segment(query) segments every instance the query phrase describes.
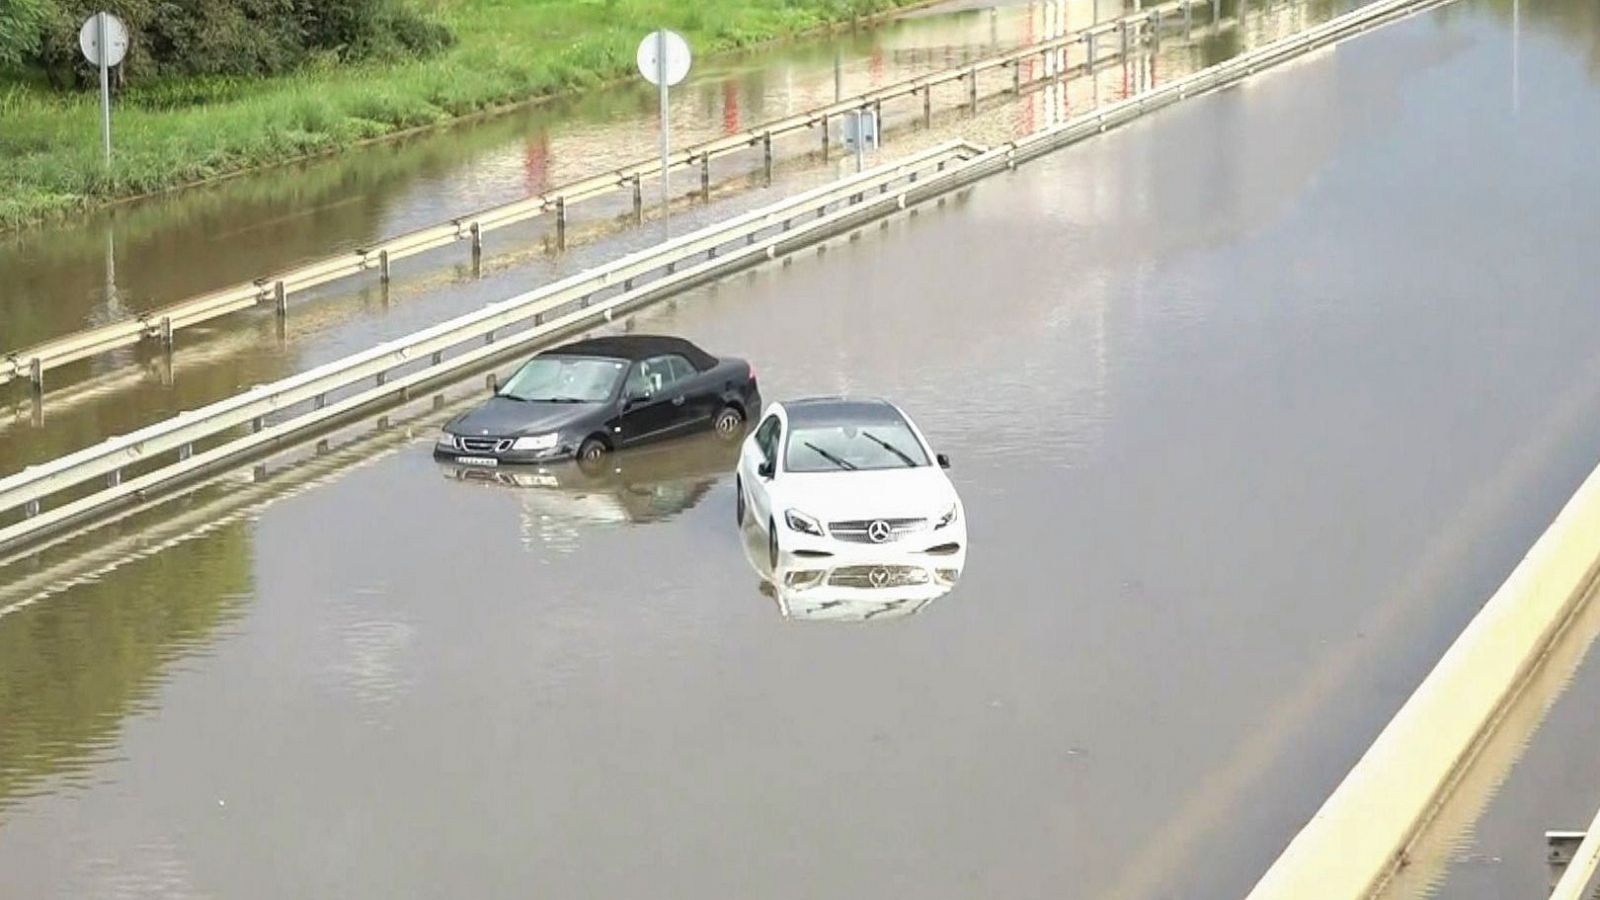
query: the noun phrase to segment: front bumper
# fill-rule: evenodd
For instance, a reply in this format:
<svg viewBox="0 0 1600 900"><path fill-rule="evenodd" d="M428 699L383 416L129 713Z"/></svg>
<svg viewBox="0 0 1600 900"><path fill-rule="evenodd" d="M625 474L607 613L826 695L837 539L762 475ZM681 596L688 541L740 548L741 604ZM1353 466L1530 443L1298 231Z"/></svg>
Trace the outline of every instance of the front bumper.
<svg viewBox="0 0 1600 900"><path fill-rule="evenodd" d="M523 451L512 450L494 451L473 451L445 445L435 442L433 452L435 459L454 462L460 465L480 465L487 466L510 465L539 465L566 461L575 457L577 447L562 442L551 449Z"/></svg>
<svg viewBox="0 0 1600 900"><path fill-rule="evenodd" d="M880 543L860 542L829 536L817 536L795 530L779 518L776 526L780 531L780 546L784 555L802 559L808 557L885 562L897 559L918 559L920 564L938 565L936 560L944 556L964 556L967 546L967 534L964 521L960 520L938 529L929 528L898 536L893 540Z"/></svg>

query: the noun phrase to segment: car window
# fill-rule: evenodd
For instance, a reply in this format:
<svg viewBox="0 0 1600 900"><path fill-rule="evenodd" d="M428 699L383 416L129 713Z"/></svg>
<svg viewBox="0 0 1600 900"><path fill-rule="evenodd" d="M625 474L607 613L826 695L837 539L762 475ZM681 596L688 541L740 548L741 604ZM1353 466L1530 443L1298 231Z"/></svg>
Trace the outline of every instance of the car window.
<svg viewBox="0 0 1600 900"><path fill-rule="evenodd" d="M499 392L500 396L526 401L563 402L600 402L611 396L626 364L616 360L578 357L540 356L530 360L511 377Z"/></svg>
<svg viewBox="0 0 1600 900"><path fill-rule="evenodd" d="M791 430L787 442L785 470L797 472L812 472L887 469L930 465L928 457L920 441L904 422L879 421L854 423L801 425Z"/></svg>
<svg viewBox="0 0 1600 900"><path fill-rule="evenodd" d="M684 357L675 354L665 357L671 374L671 381L676 382L686 380L696 375L697 371Z"/></svg>
<svg viewBox="0 0 1600 900"><path fill-rule="evenodd" d="M756 444L766 461L775 461L780 427L779 419L774 415L766 418L756 432Z"/></svg>
<svg viewBox="0 0 1600 900"><path fill-rule="evenodd" d="M627 388L629 393L655 397L676 380L673 374L670 356L658 356L643 360L634 366L628 377Z"/></svg>

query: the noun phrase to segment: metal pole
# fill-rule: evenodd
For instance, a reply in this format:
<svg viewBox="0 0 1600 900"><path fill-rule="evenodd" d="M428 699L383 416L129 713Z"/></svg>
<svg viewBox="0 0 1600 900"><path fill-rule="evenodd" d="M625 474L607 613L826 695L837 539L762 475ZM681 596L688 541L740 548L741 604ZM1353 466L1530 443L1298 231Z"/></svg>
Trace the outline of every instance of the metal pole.
<svg viewBox="0 0 1600 900"><path fill-rule="evenodd" d="M109 52L107 32L107 14L101 11L96 16L102 115L102 135L105 165L109 168L112 162L109 85L109 69L107 62Z"/></svg>
<svg viewBox="0 0 1600 900"><path fill-rule="evenodd" d="M863 111L858 109L853 112L855 124L855 148L856 172L860 173L863 169L864 153L864 130Z"/></svg>
<svg viewBox="0 0 1600 900"><path fill-rule="evenodd" d="M668 167L670 136L667 54L667 43L664 29L657 29L657 74L659 89L661 174L662 178L661 186L663 223L664 228L670 229L667 218L670 207L670 175Z"/></svg>

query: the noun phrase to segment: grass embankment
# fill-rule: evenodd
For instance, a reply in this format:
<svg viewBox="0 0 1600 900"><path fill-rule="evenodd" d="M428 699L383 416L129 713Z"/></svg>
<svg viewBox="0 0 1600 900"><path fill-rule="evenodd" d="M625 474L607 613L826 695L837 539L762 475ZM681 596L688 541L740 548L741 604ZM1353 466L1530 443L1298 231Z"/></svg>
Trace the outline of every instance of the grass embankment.
<svg viewBox="0 0 1600 900"><path fill-rule="evenodd" d="M646 32L663 24L683 32L700 55L787 37L912 2L908 0L525 0L441 0L435 13L456 35L455 45L431 58L383 64L313 66L279 78L204 78L128 86L113 112L114 166L107 172L100 158L97 94L58 95L35 83L0 82L0 228L11 228L111 201L328 151L408 129L438 124L500 105L596 85L631 72L636 44Z"/></svg>

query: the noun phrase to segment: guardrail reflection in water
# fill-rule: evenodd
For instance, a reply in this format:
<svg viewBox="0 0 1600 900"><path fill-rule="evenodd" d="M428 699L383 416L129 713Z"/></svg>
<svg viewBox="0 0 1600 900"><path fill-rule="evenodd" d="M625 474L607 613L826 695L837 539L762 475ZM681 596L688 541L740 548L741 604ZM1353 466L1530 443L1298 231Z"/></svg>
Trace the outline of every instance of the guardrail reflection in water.
<svg viewBox="0 0 1600 900"><path fill-rule="evenodd" d="M132 501L275 442L332 424L347 416L529 346L609 321L613 315L738 269L775 259L1063 146L1135 119L1143 114L1235 82L1259 70L1379 25L1453 0L1384 0L1146 92L992 149L955 141L726 221L360 353L178 416L0 479L0 516L22 517L0 528L0 551L43 536L115 504ZM60 504L45 510L43 502L67 494ZM509 336L500 332L517 325L527 326ZM124 469L141 470L126 479Z"/></svg>
<svg viewBox="0 0 1600 900"><path fill-rule="evenodd" d="M571 205L621 192L631 192L633 221L644 221L642 180L662 173L662 160L655 156L524 199L457 217L448 222L393 237L382 242L153 309L132 318L0 354L0 384L26 378L42 394L47 371L149 340L171 349L178 331L269 302L283 315L291 295L376 270L381 281L388 282L393 262L439 248L467 242L475 259L481 255L485 233L547 215L553 215L557 247L564 247ZM854 111L877 110L888 101L921 96L923 123L931 122L933 89L948 84L965 82L964 107L977 108L979 101L978 76L983 73L1008 68L1013 72L1009 92L1112 64L1143 41L1156 42L1165 23L1181 19L1186 29L1192 26L1194 6L1208 9L1214 23L1220 15L1220 0L1173 0L1138 12L934 73L909 79L677 151L667 159L668 169L699 168L701 197L710 196L710 161L761 146L763 171L770 181L774 165L773 139L820 128L822 156L829 154L831 123ZM1086 60L1074 66L1060 66L1038 78L1023 79L1026 62L1082 44ZM1099 39L1114 34L1121 36L1107 48L1098 47Z"/></svg>

